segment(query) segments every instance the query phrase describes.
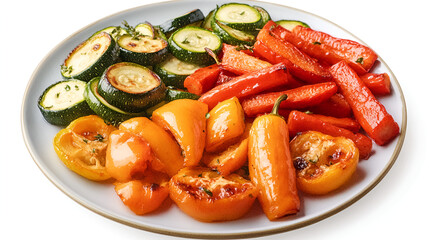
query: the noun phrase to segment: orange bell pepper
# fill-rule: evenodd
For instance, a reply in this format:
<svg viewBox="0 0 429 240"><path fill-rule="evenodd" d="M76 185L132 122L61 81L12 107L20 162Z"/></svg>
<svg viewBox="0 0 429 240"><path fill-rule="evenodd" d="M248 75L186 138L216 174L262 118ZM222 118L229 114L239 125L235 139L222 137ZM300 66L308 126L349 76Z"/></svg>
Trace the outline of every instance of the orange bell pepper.
<svg viewBox="0 0 429 240"><path fill-rule="evenodd" d="M143 117L136 117L123 122L119 126L120 130L128 131L138 135L145 139L148 143L155 157L151 164L152 169L166 173L170 176L174 175L183 167L184 163L184 157L182 156L180 146L176 142L174 138L162 128L147 118Z"/></svg>
<svg viewBox="0 0 429 240"><path fill-rule="evenodd" d="M247 213L257 197L258 191L256 187L249 181L236 174L232 174L227 176L223 176L207 168L197 167L186 167L170 179L169 187L171 198L183 212L196 219L204 222L227 221L237 219Z"/></svg>
<svg viewBox="0 0 429 240"><path fill-rule="evenodd" d="M235 96L240 100L246 97L254 95L266 90L283 85L288 84L288 71L284 63L280 63L275 65L249 73L238 76L223 84L217 86L200 96L199 101L206 103L209 107L211 109L220 102Z"/></svg>
<svg viewBox="0 0 429 240"><path fill-rule="evenodd" d="M110 175L106 170L106 151L109 141L108 142L109 136L116 128L112 126L105 124L104 120L95 115L81 117L71 122L68 126L57 133L53 141L54 149L60 159L69 169L82 176L90 180L99 181L106 180L112 177Z"/></svg>
<svg viewBox="0 0 429 240"><path fill-rule="evenodd" d="M148 142L137 134L122 130L116 130L110 134L108 147L106 153L106 170L112 177L121 182L125 182L139 177L143 175L148 166L153 161L153 155Z"/></svg>
<svg viewBox="0 0 429 240"><path fill-rule="evenodd" d="M223 55L221 63L222 68L233 73L240 75L258 70L268 67L272 66L272 64L268 62L264 61L252 56L248 55L245 53L236 49L238 47L230 45L223 43Z"/></svg>
<svg viewBox="0 0 429 240"><path fill-rule="evenodd" d="M170 102L155 110L152 115L152 121L171 133L174 137L182 149L182 153L184 156L184 166L194 166L198 165L204 150L206 139L206 115L208 112L207 104L195 100L185 99L178 99Z"/></svg>
<svg viewBox="0 0 429 240"><path fill-rule="evenodd" d="M297 111L292 111L289 115L288 122L288 126L290 135L293 136L300 132L311 131L317 131L329 135L336 137L342 136L351 139L355 143L359 150L359 157L362 159L367 159L371 153L372 147L372 143L371 139L360 133L354 133L346 129L331 124L309 114Z"/></svg>
<svg viewBox="0 0 429 240"><path fill-rule="evenodd" d="M352 140L342 137L333 137L319 132L309 131L294 138L290 143L291 154L297 174L297 181L298 189L306 193L322 195L337 189L346 183L351 177L356 170L359 160L359 152Z"/></svg>
<svg viewBox="0 0 429 240"><path fill-rule="evenodd" d="M169 195L169 190L168 185L169 177L163 173L150 171L146 171L142 179L127 181L129 182L115 182L115 190L117 194L125 205L133 212L138 215L142 215L147 213L152 212L158 209Z"/></svg>
<svg viewBox="0 0 429 240"><path fill-rule="evenodd" d="M184 82L184 87L191 93L198 95L200 95L214 87L215 84L221 71L221 69L218 64L214 64L209 66L198 69L192 74L187 77L186 78Z"/></svg>
<svg viewBox="0 0 429 240"><path fill-rule="evenodd" d="M391 90L390 89L390 78L388 74L386 73L379 73L381 74L375 73L367 73L365 74L360 76L361 79L374 95L386 95L390 94Z"/></svg>
<svg viewBox="0 0 429 240"><path fill-rule="evenodd" d="M300 208L300 202L296 185L296 175L290 153L288 128L284 119L276 114L280 103L286 95L282 95L277 101L271 114L260 116L255 119L250 130L248 146L248 155L250 179L256 185L259 190L259 194L258 199L262 207L265 214L269 220L274 220L289 214L294 214L298 212Z"/></svg>
<svg viewBox="0 0 429 240"><path fill-rule="evenodd" d="M385 145L399 134L399 126L385 108L374 96L369 89L365 85L354 70L343 61L336 64L331 67L330 70L334 80L352 109L355 117L367 134L379 145Z"/></svg>
<svg viewBox="0 0 429 240"><path fill-rule="evenodd" d="M329 72L314 59L305 54L289 42L284 41L272 35L270 31L266 29L261 29L258 35L256 43L254 45L254 50L257 54L262 56L271 63L275 64L280 62L284 62L292 75L298 77L299 79L308 83L317 83L331 80L331 76Z"/></svg>
<svg viewBox="0 0 429 240"><path fill-rule="evenodd" d="M248 116L255 116L259 114L268 113L273 107L276 100L280 95L285 94L289 97L280 104L280 108L296 109L300 109L309 107L317 105L324 101L328 100L331 96L337 92L337 87L335 83L331 82L327 82L311 85L307 85L293 89L288 90L280 92L273 92L257 95L253 97L243 100L242 105L247 117Z"/></svg>
<svg viewBox="0 0 429 240"><path fill-rule="evenodd" d="M236 97L225 100L219 103L209 112L209 116L207 120L207 126L206 143L205 148L207 152L215 152L220 151L226 149L230 145L236 142L244 132L245 128L244 114L243 109L240 103Z"/></svg>

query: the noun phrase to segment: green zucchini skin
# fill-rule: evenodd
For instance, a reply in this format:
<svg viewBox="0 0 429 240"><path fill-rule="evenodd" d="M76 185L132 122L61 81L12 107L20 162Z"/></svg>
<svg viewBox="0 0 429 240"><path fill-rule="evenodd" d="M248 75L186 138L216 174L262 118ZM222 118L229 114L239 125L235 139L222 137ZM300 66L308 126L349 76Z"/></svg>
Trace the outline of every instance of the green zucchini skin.
<svg viewBox="0 0 429 240"><path fill-rule="evenodd" d="M169 20L160 25L159 26L159 27L166 36L168 36L177 30L190 24L194 24L200 22L204 20L204 15L200 9L195 9L183 15L176 18L172 19Z"/></svg>
<svg viewBox="0 0 429 240"><path fill-rule="evenodd" d="M289 30L290 32L295 26L299 25L307 28L311 28L310 27L307 23L297 20L280 20L276 21L277 24Z"/></svg>
<svg viewBox="0 0 429 240"><path fill-rule="evenodd" d="M61 75L66 79L78 79L87 82L93 78L101 75L107 67L111 65L117 61L119 56L119 48L114 39L111 35L105 32L101 32L91 37L87 40L83 42L70 52L68 56L65 60L61 67ZM95 38L107 38L110 43L106 50L98 58L92 65L81 71L77 73L74 73L72 65L69 65L69 60L74 57L75 54L80 54L79 52L85 45L90 43ZM93 48L97 48L94 45Z"/></svg>
<svg viewBox="0 0 429 240"><path fill-rule="evenodd" d="M162 79L166 86L172 86L177 88L184 89L184 82L187 76L191 75L196 70L202 66L187 63L182 61L178 59L171 55L165 60L165 61L153 67L153 71ZM176 67L176 69L170 69L172 66ZM188 70L184 72L183 69ZM167 67L168 64L170 67Z"/></svg>
<svg viewBox="0 0 429 240"><path fill-rule="evenodd" d="M215 54L219 53L222 47L222 42L221 38L214 33L203 28L199 27L192 26L188 26L178 30L171 35L168 41L169 51L177 58L185 62L202 65L208 65L214 63L214 59L204 50L198 51L192 51L185 48L181 43L177 41L176 36L183 31L191 31L196 33L207 34L217 41L217 45L215 49L211 49Z"/></svg>
<svg viewBox="0 0 429 240"><path fill-rule="evenodd" d="M202 27L210 31L214 31L213 30L211 26L212 22L214 19L214 14L216 9L214 9L210 11L205 18L201 26Z"/></svg>
<svg viewBox="0 0 429 240"><path fill-rule="evenodd" d="M121 62L108 67L101 77L98 84L98 91L99 95L112 105L127 112L136 113L141 112L150 107L155 105L163 99L164 99L166 89L165 85L158 75L145 67L134 63L126 62ZM111 72L121 68L123 69L128 68L138 69L147 73L147 75L142 77L150 77L152 80L157 82L155 87L146 91L136 93L119 89L112 84L112 81L117 81L118 76L113 76ZM140 72L136 72L133 74L141 76Z"/></svg>
<svg viewBox="0 0 429 240"><path fill-rule="evenodd" d="M261 15L259 11L255 8L247 4L239 3L228 3L224 4L217 8L214 14L214 19L230 27L241 31L248 32L253 32L257 29L263 28L263 20ZM235 13L237 17L241 17L240 15L248 13L251 14L256 18L251 21L229 21L223 17L226 12L228 16L229 15Z"/></svg>
<svg viewBox="0 0 429 240"><path fill-rule="evenodd" d="M187 99L198 100L200 96L186 91L184 90L168 87L165 99L168 102L180 99Z"/></svg>
<svg viewBox="0 0 429 240"><path fill-rule="evenodd" d="M74 120L81 117L94 114L94 113L85 100L82 91L82 96L80 96L81 100L77 103L73 104L66 108L57 110L51 110L49 106L44 106L43 102L46 95L55 85L72 82L78 81L83 83L81 85L85 88L86 86L86 82L74 79L72 80L65 80L57 82L51 85L47 88L44 91L41 95L38 100L37 105L42 115L47 122L54 125L62 126L66 126L70 124ZM74 91L76 90L73 86L69 91Z"/></svg>
<svg viewBox="0 0 429 240"><path fill-rule="evenodd" d="M96 77L89 81L86 86L84 94L85 99L89 107L100 117L108 124L112 125L117 126L124 121L134 117L143 117L147 116L145 111L138 113L130 113L122 110L110 104L103 98L98 94L98 86L100 77Z"/></svg>
<svg viewBox="0 0 429 240"><path fill-rule="evenodd" d="M131 62L136 63L142 65L155 65L163 61L167 57L168 49L167 45L168 45L167 41L161 38L154 39L151 37L143 36L139 37L139 40L133 41L131 35L122 35L118 40L118 43L120 51L119 55L122 61L127 62ZM135 44L136 46L139 44L145 44L144 41L156 41L161 43L163 45L159 50L158 48L146 52L142 51L135 50L131 50L133 45L127 46L123 46L129 44Z"/></svg>
<svg viewBox="0 0 429 240"><path fill-rule="evenodd" d="M263 8L259 6L252 6L261 14L262 20L260 27L261 28L269 21L271 20L271 17L267 10L266 10Z"/></svg>
<svg viewBox="0 0 429 240"><path fill-rule="evenodd" d="M213 30L222 40L224 42L231 45L246 45L251 46L254 44L255 40L256 39L254 35L246 32L235 29L232 28L218 21L215 20L212 22L212 26Z"/></svg>

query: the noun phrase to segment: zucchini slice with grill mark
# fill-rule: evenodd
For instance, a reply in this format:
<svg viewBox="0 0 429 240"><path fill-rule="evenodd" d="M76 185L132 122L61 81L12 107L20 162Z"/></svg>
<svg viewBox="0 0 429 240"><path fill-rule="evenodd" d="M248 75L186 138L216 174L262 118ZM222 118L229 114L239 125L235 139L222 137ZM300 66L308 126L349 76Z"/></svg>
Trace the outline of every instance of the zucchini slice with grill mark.
<svg viewBox="0 0 429 240"><path fill-rule="evenodd" d="M111 35L105 32L102 32L91 37L79 45L70 53L61 66L61 73L64 78L68 79L72 78L81 80L86 82L95 77L100 76L106 68L114 63L118 59L119 53L117 45L115 41Z"/></svg>
<svg viewBox="0 0 429 240"><path fill-rule="evenodd" d="M99 95L112 105L128 112L136 113L141 112L150 107L155 105L159 102L164 99L166 88L160 77L147 68L138 64L127 62L122 62L113 65L106 69L101 78L98 85L98 91Z"/></svg>
<svg viewBox="0 0 429 240"><path fill-rule="evenodd" d="M216 55L221 49L222 45L222 41L216 34L201 27L188 26L178 30L172 34L168 41L169 45L169 49L172 54L177 58L183 61L196 64L203 65L209 64L214 62L213 58L206 52L205 48L210 48Z"/></svg>
<svg viewBox="0 0 429 240"><path fill-rule="evenodd" d="M167 45L168 45L167 41L161 38L155 38L148 36L134 36L127 34L122 36L118 39L118 43L120 50L120 57L122 61L129 62L133 62L142 65L154 65L164 60L168 51Z"/></svg>
<svg viewBox="0 0 429 240"><path fill-rule="evenodd" d="M225 4L219 7L214 14L214 18L218 21L232 28L243 31L248 32L252 32L256 30L261 28L263 23L262 17L259 11L253 7L246 4L236 3L228 3L230 4Z"/></svg>
<svg viewBox="0 0 429 240"><path fill-rule="evenodd" d="M255 40L255 36L249 33L232 28L218 21L214 20L212 23L212 27L214 31L222 40L222 41L231 45L248 45L250 46L254 44Z"/></svg>
<svg viewBox="0 0 429 240"><path fill-rule="evenodd" d="M66 80L55 83L51 85L43 92L38 101L38 107L46 121L54 125L65 126L77 118L95 113L93 112L86 102L83 94L86 86L86 82L74 79L72 80Z"/></svg>
<svg viewBox="0 0 429 240"><path fill-rule="evenodd" d="M187 76L191 75L193 73L202 66L198 65L184 62L171 55L166 59L166 60L159 64L155 66L153 70L162 80L166 86L172 86L183 89L184 87L184 82Z"/></svg>
<svg viewBox="0 0 429 240"><path fill-rule="evenodd" d="M198 23L200 23L205 19L204 15L200 9L195 9L183 15L173 19L171 19L167 21L160 25L159 26L159 27L168 38L172 33L181 28L191 24L196 24L198 27Z"/></svg>
<svg viewBox="0 0 429 240"><path fill-rule="evenodd" d="M277 23L277 24L289 30L290 31L292 31L293 28L298 25L305 27L310 28L310 26L304 22L296 20L279 20L275 22Z"/></svg>
<svg viewBox="0 0 429 240"><path fill-rule="evenodd" d="M98 86L100 77L96 77L89 81L86 86L84 93L84 96L87 103L92 110L108 124L118 126L122 122L126 120L131 118L136 117L146 116L146 112L134 113L130 113L122 110L108 103L104 98L99 95L98 90Z"/></svg>

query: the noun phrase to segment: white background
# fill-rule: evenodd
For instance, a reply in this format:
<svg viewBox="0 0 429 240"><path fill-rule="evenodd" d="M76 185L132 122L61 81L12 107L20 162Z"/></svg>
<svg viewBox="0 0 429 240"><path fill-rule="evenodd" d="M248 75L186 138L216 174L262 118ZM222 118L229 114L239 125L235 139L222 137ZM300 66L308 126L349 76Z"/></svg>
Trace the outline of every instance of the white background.
<svg viewBox="0 0 429 240"><path fill-rule="evenodd" d="M175 239L179 238L151 233L129 227L102 217L76 203L55 187L40 171L27 151L21 134L20 113L24 91L33 71L50 50L68 36L96 20L126 9L158 1L136 1L89 0L55 1L1 1L0 6L0 72L2 113L0 131L0 239L165 239ZM427 235L427 217L429 213L428 174L429 165L428 142L428 100L429 38L428 31L429 17L427 5L422 1L380 1L370 0L350 1L336 0L332 1L274 0L268 2L279 3L314 13L338 24L360 38L375 50L391 68L400 83L406 99L408 114L408 125L405 142L397 161L384 179L370 192L351 206L337 214L310 226L280 234L262 237L257 239L383 239L396 238L420 239Z"/></svg>

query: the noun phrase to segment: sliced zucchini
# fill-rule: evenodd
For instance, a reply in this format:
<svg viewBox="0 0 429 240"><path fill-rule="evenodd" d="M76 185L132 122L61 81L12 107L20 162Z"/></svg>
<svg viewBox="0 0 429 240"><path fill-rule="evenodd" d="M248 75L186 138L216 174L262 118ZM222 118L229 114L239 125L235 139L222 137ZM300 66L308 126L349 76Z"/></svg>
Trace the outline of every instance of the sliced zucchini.
<svg viewBox="0 0 429 240"><path fill-rule="evenodd" d="M119 26L110 26L96 32L93 36L98 34L102 32L105 32L109 34L117 41L117 39L121 36L128 33L127 32L124 28L123 28Z"/></svg>
<svg viewBox="0 0 429 240"><path fill-rule="evenodd" d="M215 33L221 38L223 42L233 45L249 45L249 46L253 45L255 40L255 36L249 33L235 29L232 28L215 20L215 21L212 22L212 27Z"/></svg>
<svg viewBox="0 0 429 240"><path fill-rule="evenodd" d="M64 78L68 79L73 78L88 82L92 77L100 76L106 68L114 63L117 59L119 55L117 44L111 35L104 32L98 34L91 37L79 45L70 53L61 66L61 73Z"/></svg>
<svg viewBox="0 0 429 240"><path fill-rule="evenodd" d="M185 78L195 72L198 69L202 67L199 65L184 62L171 55L166 60L159 64L154 67L154 71L162 80L166 86L172 86L183 89L184 87L184 82Z"/></svg>
<svg viewBox="0 0 429 240"><path fill-rule="evenodd" d="M263 8L259 6L253 6L261 15L262 19L262 23L261 26L263 27L267 22L271 20L271 17L269 13Z"/></svg>
<svg viewBox="0 0 429 240"><path fill-rule="evenodd" d="M141 23L137 25L136 24L135 30L139 33L144 36L149 36L147 37L155 38L155 31L152 25L148 23Z"/></svg>
<svg viewBox="0 0 429 240"><path fill-rule="evenodd" d="M225 4L219 7L214 14L214 18L218 21L232 28L243 31L247 32L251 32L257 29L262 27L262 17L259 11L253 7L246 4L238 3L228 3L230 4Z"/></svg>
<svg viewBox="0 0 429 240"><path fill-rule="evenodd" d="M167 21L160 25L159 26L159 27L167 37L174 32L179 29L188 25L201 23L204 19L204 15L200 9L195 9L183 15L173 19L171 19Z"/></svg>
<svg viewBox="0 0 429 240"><path fill-rule="evenodd" d="M310 28L310 26L304 22L296 20L280 20L276 21L277 24L291 31L292 31L293 28L298 25L305 27Z"/></svg>
<svg viewBox="0 0 429 240"><path fill-rule="evenodd" d="M98 93L110 104L128 112L140 112L145 110L145 109L155 105L163 99L165 95L166 87L160 78L154 72L143 66L134 63L126 62L122 62L110 66L103 74L99 82L98 89Z"/></svg>
<svg viewBox="0 0 429 240"><path fill-rule="evenodd" d="M216 9L214 9L209 12L209 13L205 18L201 26L202 27L210 31L214 31L213 30L211 26L212 22L214 19L214 13Z"/></svg>
<svg viewBox="0 0 429 240"><path fill-rule="evenodd" d="M205 48L210 48L216 55L221 49L222 45L222 41L217 35L212 32L200 27L188 26L178 30L172 34L168 41L169 45L169 49L172 54L177 58L183 61L191 63L203 65L208 64L214 62L213 58L206 52Z"/></svg>
<svg viewBox="0 0 429 240"><path fill-rule="evenodd" d="M155 38L147 36L134 36L127 34L122 36L118 39L118 43L120 50L120 57L122 61L129 62L133 62L142 65L154 65L164 60L168 51L167 47L168 43L163 39L159 38Z"/></svg>
<svg viewBox="0 0 429 240"><path fill-rule="evenodd" d="M180 99L189 99L198 100L200 96L186 91L185 90L177 89L169 87L168 89L167 87L167 91L165 99L168 102Z"/></svg>
<svg viewBox="0 0 429 240"><path fill-rule="evenodd" d="M94 113L85 101L83 94L86 86L86 82L74 79L72 80L65 80L53 84L48 87L39 98L38 103L38 107L46 121L54 125L65 126L74 120L80 117L93 114Z"/></svg>
<svg viewBox="0 0 429 240"><path fill-rule="evenodd" d="M98 94L98 86L100 77L96 77L88 82L84 92L84 96L87 103L92 110L108 124L118 126L122 122L128 119L135 117L146 116L146 112L134 113L130 113L122 110L110 104L103 98Z"/></svg>

